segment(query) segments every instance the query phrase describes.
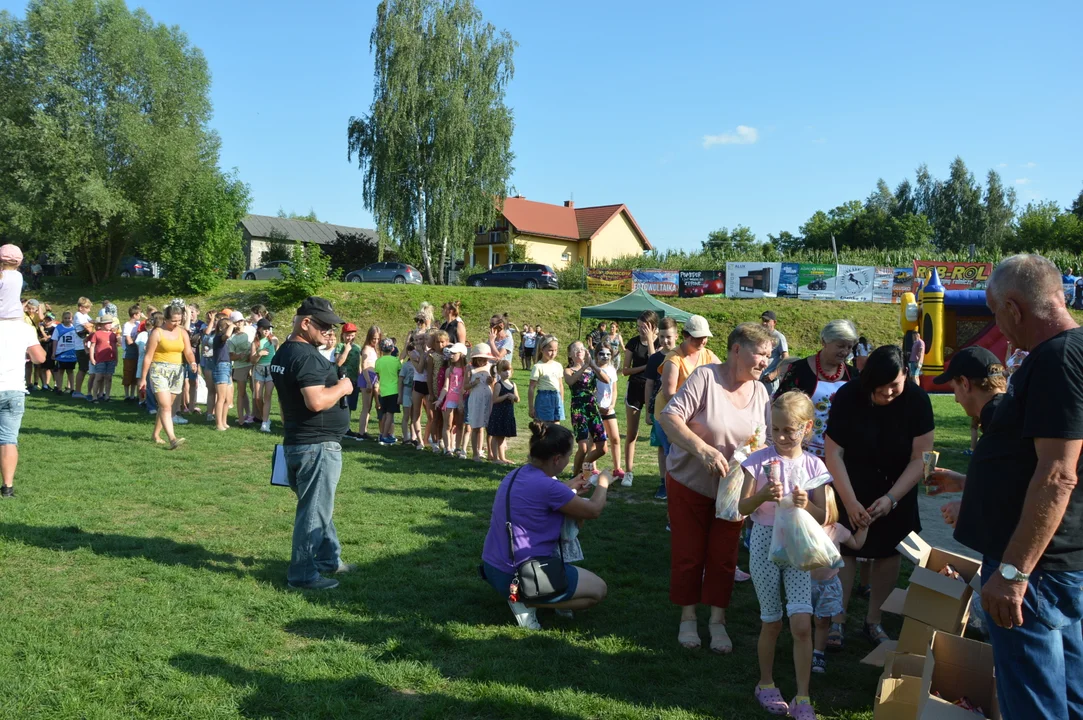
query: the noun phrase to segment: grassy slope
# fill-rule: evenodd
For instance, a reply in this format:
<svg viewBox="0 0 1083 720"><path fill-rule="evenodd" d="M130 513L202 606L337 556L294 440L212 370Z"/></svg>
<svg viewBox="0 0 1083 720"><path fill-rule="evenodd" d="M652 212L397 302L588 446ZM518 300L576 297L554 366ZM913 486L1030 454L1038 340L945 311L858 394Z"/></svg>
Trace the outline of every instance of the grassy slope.
<svg viewBox="0 0 1083 720"><path fill-rule="evenodd" d="M379 324L386 334L402 338L413 327L412 318L421 302L426 300L438 306L449 299L461 299L463 316L472 340L481 341L490 314L508 312L516 325L541 323L547 332L555 332L561 340L578 336L578 308L614 300L621 295L580 291L531 291L518 289L421 286L370 285L334 283L324 291L342 316L363 326ZM708 317L716 334L724 335L738 322L756 320L765 309L773 309L779 314L779 328L787 335L792 351L804 355L819 346L818 335L824 323L837 318L850 318L875 345L899 341L898 306L858 303L806 301L788 299L734 300L723 298L673 299L670 304ZM123 317L128 306L136 300L147 300L160 307L170 299L153 279L119 279L91 290L89 296L96 301L106 296L117 305ZM257 302L268 304L269 282L228 281L212 294L194 299L203 307L247 307ZM74 309L74 301L88 289L69 279L54 280L38 297L53 304L55 309ZM635 334L631 322L623 330L627 340ZM292 308L271 308L288 317ZM592 328L585 324L584 334Z"/></svg>

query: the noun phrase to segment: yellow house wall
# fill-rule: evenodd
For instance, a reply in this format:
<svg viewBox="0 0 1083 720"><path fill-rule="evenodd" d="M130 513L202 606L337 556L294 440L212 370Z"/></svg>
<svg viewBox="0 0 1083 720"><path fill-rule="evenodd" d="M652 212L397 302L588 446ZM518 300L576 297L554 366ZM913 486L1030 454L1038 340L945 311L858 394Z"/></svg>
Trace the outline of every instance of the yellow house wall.
<svg viewBox="0 0 1083 720"><path fill-rule="evenodd" d="M525 245L526 254L530 261L551 266L555 269L562 269L570 264L574 264L579 257L578 242L574 241L566 241L523 234L517 235L517 241ZM561 256L566 252L570 253L570 260L566 261Z"/></svg>
<svg viewBox="0 0 1083 720"><path fill-rule="evenodd" d="M626 215L622 212L608 223L595 237L591 242L590 258L591 264L621 256L643 254L644 248Z"/></svg>

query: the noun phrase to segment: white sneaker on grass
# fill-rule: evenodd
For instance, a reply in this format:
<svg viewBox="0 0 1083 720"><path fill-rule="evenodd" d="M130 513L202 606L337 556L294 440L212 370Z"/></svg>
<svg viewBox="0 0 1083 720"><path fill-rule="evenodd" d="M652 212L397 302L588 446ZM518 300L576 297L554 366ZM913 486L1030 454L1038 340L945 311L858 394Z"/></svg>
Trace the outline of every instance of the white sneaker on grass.
<svg viewBox="0 0 1083 720"><path fill-rule="evenodd" d="M260 428L261 432L267 433L271 433L270 424L270 420L262 423Z"/></svg>
<svg viewBox="0 0 1083 720"><path fill-rule="evenodd" d="M181 416L177 415L178 416L173 416L172 420L174 424L179 425L186 425L189 421L185 418Z"/></svg>
<svg viewBox="0 0 1083 720"><path fill-rule="evenodd" d="M536 608L529 608L524 604L520 602L511 602L509 599L508 604L514 615L519 626L526 629L535 630L541 630L542 628L536 617Z"/></svg>
<svg viewBox="0 0 1083 720"><path fill-rule="evenodd" d="M634 477L632 472L626 472L623 478L620 483L622 487L632 487Z"/></svg>

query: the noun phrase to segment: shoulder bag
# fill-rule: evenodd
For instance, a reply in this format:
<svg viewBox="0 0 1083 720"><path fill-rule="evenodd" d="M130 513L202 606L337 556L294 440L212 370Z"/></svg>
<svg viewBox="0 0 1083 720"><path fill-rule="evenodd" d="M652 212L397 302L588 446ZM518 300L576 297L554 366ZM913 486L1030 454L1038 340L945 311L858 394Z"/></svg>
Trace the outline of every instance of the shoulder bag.
<svg viewBox="0 0 1083 720"><path fill-rule="evenodd" d="M564 564L563 547L561 545L561 557L530 558L517 566L509 591L509 597L512 601L531 602L542 601L558 595L566 591L568 584ZM506 493L506 526L508 535L511 564L515 566L513 531L511 519L511 490L519 470L518 468L510 479Z"/></svg>

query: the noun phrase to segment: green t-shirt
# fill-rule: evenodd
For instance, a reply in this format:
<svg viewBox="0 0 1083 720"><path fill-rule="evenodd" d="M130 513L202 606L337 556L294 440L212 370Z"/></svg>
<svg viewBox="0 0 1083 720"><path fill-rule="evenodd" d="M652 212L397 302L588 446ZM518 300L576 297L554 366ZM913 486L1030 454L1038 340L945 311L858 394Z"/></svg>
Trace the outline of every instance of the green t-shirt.
<svg viewBox="0 0 1083 720"><path fill-rule="evenodd" d="M355 342L351 347L350 353L342 366L346 377L356 383L360 372L361 352L361 346ZM340 356L345 347L345 343L337 343L334 351L336 359Z"/></svg>
<svg viewBox="0 0 1083 720"><path fill-rule="evenodd" d="M251 367L252 363L248 359L251 349L252 342L244 332L237 332L228 340L229 350L230 354L244 353L244 360L233 360L233 367L234 369Z"/></svg>
<svg viewBox="0 0 1083 720"><path fill-rule="evenodd" d="M264 350L269 351L267 355L260 357L257 364L262 365L269 365L274 357L276 350L273 344L269 339L263 338L260 342L260 351Z"/></svg>
<svg viewBox="0 0 1083 720"><path fill-rule="evenodd" d="M379 378L379 396L386 397L398 394L398 381L400 366L399 359L390 355L386 355L377 359L374 369Z"/></svg>

